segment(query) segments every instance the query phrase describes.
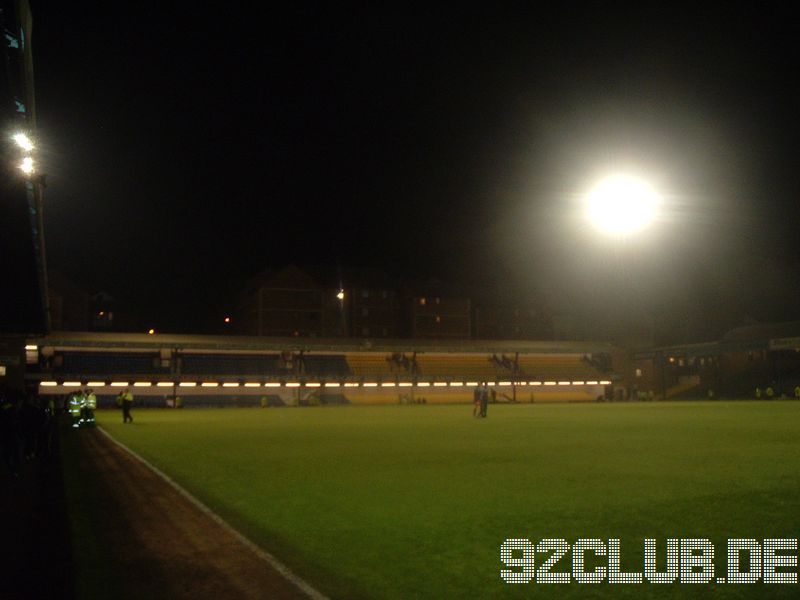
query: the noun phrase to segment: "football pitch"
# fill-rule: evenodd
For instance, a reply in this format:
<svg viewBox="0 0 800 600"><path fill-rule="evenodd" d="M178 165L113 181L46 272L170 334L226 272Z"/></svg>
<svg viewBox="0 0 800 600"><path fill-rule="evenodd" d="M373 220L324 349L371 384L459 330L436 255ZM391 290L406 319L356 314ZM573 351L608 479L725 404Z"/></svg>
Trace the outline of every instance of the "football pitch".
<svg viewBox="0 0 800 600"><path fill-rule="evenodd" d="M698 402L490 406L488 419L473 419L471 406L399 406L262 409L134 410L135 424L123 426L119 413L100 411L97 422L112 436L154 464L234 526L326 595L338 598L548 597L701 597L750 598L798 597L800 585L644 584L640 585L580 584L506 584L501 577L500 546L508 538L526 538L534 544L546 538L621 540L621 571L643 572L643 539L657 539L659 572L666 570L666 543L669 538L707 538L715 545L717 574L725 574L726 541L730 538L800 538L800 402ZM551 568L555 572L569 572L573 566L569 554ZM587 555L587 570L609 563ZM541 566L547 554L536 554L536 566Z"/></svg>

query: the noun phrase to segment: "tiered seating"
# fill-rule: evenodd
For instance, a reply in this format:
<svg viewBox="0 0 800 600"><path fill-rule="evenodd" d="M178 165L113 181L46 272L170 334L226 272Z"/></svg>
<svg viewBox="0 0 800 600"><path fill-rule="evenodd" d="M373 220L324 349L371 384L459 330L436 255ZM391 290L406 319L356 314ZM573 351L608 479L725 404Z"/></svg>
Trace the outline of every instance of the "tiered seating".
<svg viewBox="0 0 800 600"><path fill-rule="evenodd" d="M55 372L65 375L78 375L82 376L99 375L152 374L169 374L169 368L160 368L159 363L159 355L149 353L129 353L117 352L111 353L89 352L66 352L61 355L62 359L61 366L56 368Z"/></svg>
<svg viewBox="0 0 800 600"><path fill-rule="evenodd" d="M459 379L466 379L493 380L500 377L509 377L510 371L494 363L489 356L481 354L464 354L460 355L440 354L417 354L418 374L423 377L435 377Z"/></svg>
<svg viewBox="0 0 800 600"><path fill-rule="evenodd" d="M520 374L528 378L534 378L538 380L595 380L602 379L606 377L587 362L582 355L549 354L547 355L520 355L518 359L519 370Z"/></svg>
<svg viewBox="0 0 800 600"><path fill-rule="evenodd" d="M181 371L184 374L209 375L249 375L276 376L280 374L279 365L279 355L275 354L269 355L204 354L184 354L181 358L182 362Z"/></svg>
<svg viewBox="0 0 800 600"><path fill-rule="evenodd" d="M305 373L309 375L322 376L338 376L345 377L351 374L351 370L344 355L307 355L303 358Z"/></svg>
<svg viewBox="0 0 800 600"><path fill-rule="evenodd" d="M352 353L347 355L346 361L353 375L363 377L381 377L388 378L395 377L398 373L396 368L386 358L386 354L377 353L373 354L361 353Z"/></svg>

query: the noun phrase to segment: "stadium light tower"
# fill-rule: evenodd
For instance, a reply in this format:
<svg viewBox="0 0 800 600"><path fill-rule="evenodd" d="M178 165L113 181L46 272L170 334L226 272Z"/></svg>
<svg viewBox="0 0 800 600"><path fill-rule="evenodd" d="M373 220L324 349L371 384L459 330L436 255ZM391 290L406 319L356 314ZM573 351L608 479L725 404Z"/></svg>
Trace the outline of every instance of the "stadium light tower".
<svg viewBox="0 0 800 600"><path fill-rule="evenodd" d="M34 147L33 143L26 133L22 132L18 132L11 137L19 147L27 152L33 151Z"/></svg>
<svg viewBox="0 0 800 600"><path fill-rule="evenodd" d="M586 213L590 221L600 230L610 234L623 236L643 229L655 219L660 201L659 195L647 182L637 177L626 175L614 175L605 178L595 185L586 197Z"/></svg>
<svg viewBox="0 0 800 600"><path fill-rule="evenodd" d="M29 156L25 156L19 165L20 170L26 175L31 175L35 172L33 159Z"/></svg>

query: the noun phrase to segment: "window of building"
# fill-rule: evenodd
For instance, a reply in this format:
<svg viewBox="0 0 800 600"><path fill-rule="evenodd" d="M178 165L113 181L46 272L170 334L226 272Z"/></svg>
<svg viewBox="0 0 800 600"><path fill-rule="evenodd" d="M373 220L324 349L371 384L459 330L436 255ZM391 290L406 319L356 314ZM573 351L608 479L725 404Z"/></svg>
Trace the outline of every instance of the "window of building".
<svg viewBox="0 0 800 600"><path fill-rule="evenodd" d="M423 298L419 298L419 305L424 306L427 304L426 298L422 297Z"/></svg>
<svg viewBox="0 0 800 600"><path fill-rule="evenodd" d="M441 323L442 320L441 317L442 316L436 315L435 319L436 323Z"/></svg>
<svg viewBox="0 0 800 600"><path fill-rule="evenodd" d="M39 353L38 346L34 345L25 345L26 364L34 364L38 363L39 357Z"/></svg>

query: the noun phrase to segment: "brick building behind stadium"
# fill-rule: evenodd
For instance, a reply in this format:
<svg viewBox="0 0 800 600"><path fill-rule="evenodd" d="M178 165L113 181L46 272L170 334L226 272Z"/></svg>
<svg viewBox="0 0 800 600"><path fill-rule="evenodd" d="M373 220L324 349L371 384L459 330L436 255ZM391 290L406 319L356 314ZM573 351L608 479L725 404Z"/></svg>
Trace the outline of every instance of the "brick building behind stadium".
<svg viewBox="0 0 800 600"><path fill-rule="evenodd" d="M264 271L251 279L239 297L237 305L237 332L244 335L306 337L340 337L394 339L404 338L425 339L547 339L552 331L545 310L524 304L498 306L483 304L477 307L467 291L440 281L402 281L376 269L344 268L331 272L302 269L293 264L280 269Z"/></svg>

